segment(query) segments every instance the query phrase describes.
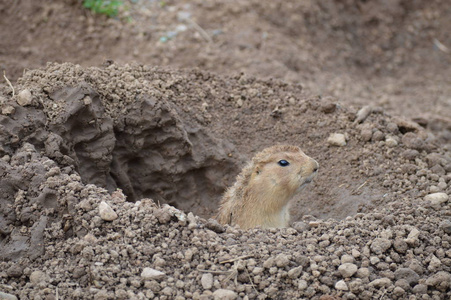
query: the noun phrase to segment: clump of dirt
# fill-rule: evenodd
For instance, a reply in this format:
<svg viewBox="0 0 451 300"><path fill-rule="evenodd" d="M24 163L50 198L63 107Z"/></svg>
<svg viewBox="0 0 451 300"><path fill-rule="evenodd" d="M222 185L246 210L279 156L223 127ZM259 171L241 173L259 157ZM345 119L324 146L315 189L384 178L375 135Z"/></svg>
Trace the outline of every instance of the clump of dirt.
<svg viewBox="0 0 451 300"><path fill-rule="evenodd" d="M299 85L244 76L227 77L196 70L174 70L137 65L125 66L110 64L101 68L86 68L70 64L49 64L46 69L29 71L16 84L18 95L12 97L9 89L3 88L1 96L0 135L0 194L4 200L0 203L0 281L2 292L22 298L170 299L203 298L226 299L302 298L339 297L346 299L406 298L413 294L444 299L451 296L451 201L451 158L437 142L436 138L415 123L390 116L380 109L353 110L338 103L332 98L306 97ZM299 198L293 208L293 228L242 231L207 219L217 208L220 196L247 160L264 147L279 143L296 144L321 164L318 177ZM328 138L337 132L345 137L346 145L338 146Z"/></svg>

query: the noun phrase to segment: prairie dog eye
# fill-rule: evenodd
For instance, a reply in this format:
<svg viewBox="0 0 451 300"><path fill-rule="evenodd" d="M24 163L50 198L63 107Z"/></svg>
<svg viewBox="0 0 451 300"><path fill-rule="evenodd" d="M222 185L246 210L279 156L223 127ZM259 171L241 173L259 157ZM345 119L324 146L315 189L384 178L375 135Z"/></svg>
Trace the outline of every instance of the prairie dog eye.
<svg viewBox="0 0 451 300"><path fill-rule="evenodd" d="M278 164L283 167L285 167L289 165L290 163L288 161L284 160L280 160L279 162L278 160Z"/></svg>

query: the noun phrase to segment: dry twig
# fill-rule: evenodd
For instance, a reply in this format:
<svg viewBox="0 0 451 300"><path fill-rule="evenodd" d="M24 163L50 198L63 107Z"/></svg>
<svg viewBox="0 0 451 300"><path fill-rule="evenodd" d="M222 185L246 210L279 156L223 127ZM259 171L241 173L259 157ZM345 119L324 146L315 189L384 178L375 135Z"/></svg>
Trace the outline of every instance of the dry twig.
<svg viewBox="0 0 451 300"><path fill-rule="evenodd" d="M6 73L4 70L4 74L3 76L4 78L7 82L12 90L13 96L14 98L15 94L15 90L9 79L6 77Z"/></svg>
<svg viewBox="0 0 451 300"><path fill-rule="evenodd" d="M200 26L194 21L193 20L189 18L185 18L185 20L197 30L200 34L207 42L212 43L213 41L209 34Z"/></svg>
<svg viewBox="0 0 451 300"><path fill-rule="evenodd" d="M369 180L366 180L365 182L358 187L353 191L352 190L351 194L354 194L360 189L364 186L366 185Z"/></svg>
<svg viewBox="0 0 451 300"><path fill-rule="evenodd" d="M223 264L237 261L238 260L249 258L253 257L253 255L245 255L243 256L237 257L229 260L218 262L221 264Z"/></svg>
<svg viewBox="0 0 451 300"><path fill-rule="evenodd" d="M448 47L441 43L438 39L434 38L433 42L436 47L440 50L445 53L450 53L450 51Z"/></svg>

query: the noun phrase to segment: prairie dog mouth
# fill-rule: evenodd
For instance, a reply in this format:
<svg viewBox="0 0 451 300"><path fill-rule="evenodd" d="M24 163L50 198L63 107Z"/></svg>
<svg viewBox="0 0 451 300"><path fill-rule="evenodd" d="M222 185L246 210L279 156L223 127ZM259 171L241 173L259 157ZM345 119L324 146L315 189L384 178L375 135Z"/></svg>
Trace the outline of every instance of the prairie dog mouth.
<svg viewBox="0 0 451 300"><path fill-rule="evenodd" d="M313 181L313 180L316 176L316 172L315 172L309 176L304 180L304 184L307 184Z"/></svg>
<svg viewBox="0 0 451 300"><path fill-rule="evenodd" d="M296 192L300 192L306 185L312 182L316 174L316 173L313 174L304 179L299 187Z"/></svg>

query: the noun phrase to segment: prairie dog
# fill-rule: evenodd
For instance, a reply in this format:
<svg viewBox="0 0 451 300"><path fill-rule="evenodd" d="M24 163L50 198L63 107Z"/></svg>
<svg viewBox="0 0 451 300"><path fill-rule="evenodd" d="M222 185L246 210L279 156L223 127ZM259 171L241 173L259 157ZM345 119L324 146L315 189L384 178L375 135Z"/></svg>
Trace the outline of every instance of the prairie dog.
<svg viewBox="0 0 451 300"><path fill-rule="evenodd" d="M265 149L254 156L250 163L245 166L237 177L235 184L225 192L216 218L220 224L238 225L243 229L248 229L259 225L264 228L281 228L289 225L289 212L290 200L301 191L304 186L312 181L317 172L319 165L316 161L308 156L298 146L284 145L277 145Z"/></svg>

